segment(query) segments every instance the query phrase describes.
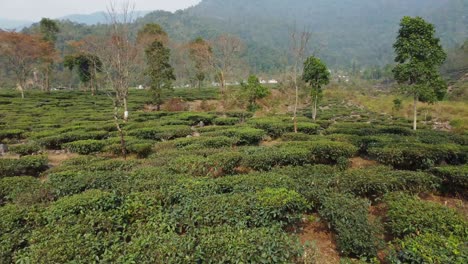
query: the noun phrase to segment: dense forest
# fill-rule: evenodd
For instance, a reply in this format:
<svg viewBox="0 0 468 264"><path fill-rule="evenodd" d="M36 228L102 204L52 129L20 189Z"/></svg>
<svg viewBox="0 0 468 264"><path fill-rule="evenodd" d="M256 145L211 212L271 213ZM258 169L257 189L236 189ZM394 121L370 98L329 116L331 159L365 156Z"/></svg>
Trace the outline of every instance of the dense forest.
<svg viewBox="0 0 468 264"><path fill-rule="evenodd" d="M393 61L392 44L397 32L398 21L403 15L422 16L435 25L443 44L447 49L461 46L468 37L468 16L468 3L463 0L418 0L402 1L398 0L330 1L325 0L307 1L261 0L255 1L205 0L196 6L175 12L156 11L139 18L135 21L134 28L135 32L146 23L158 23L167 31L172 39L177 42L187 42L198 37L211 39L223 33L228 33L239 36L247 46L244 56L252 72L274 74L281 71L283 62L288 59L284 54L288 51L289 33L293 30L309 30L312 34L310 51L324 59L332 68L349 69L353 67L366 68L377 66L381 67ZM103 33L104 25L87 26L63 21L58 45L64 47L67 41L80 39L84 36ZM96 13L85 21L105 21L103 13ZM75 17L69 17L72 21Z"/></svg>

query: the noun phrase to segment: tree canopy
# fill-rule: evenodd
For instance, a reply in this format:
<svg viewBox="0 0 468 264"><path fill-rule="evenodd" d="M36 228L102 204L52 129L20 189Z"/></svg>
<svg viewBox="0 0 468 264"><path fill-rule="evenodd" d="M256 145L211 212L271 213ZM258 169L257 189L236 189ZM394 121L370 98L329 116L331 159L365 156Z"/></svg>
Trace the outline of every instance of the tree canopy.
<svg viewBox="0 0 468 264"><path fill-rule="evenodd" d="M404 17L401 21L398 36L394 46L396 56L395 60L398 64L393 71L395 79L399 83L403 85L402 90L414 97L414 128L416 131L417 125L417 112L416 105L419 100L425 102L433 102L443 99L446 92L447 87L439 72L439 68L445 60L446 55L440 43L440 39L435 36L435 29L433 25L426 22L422 17Z"/></svg>

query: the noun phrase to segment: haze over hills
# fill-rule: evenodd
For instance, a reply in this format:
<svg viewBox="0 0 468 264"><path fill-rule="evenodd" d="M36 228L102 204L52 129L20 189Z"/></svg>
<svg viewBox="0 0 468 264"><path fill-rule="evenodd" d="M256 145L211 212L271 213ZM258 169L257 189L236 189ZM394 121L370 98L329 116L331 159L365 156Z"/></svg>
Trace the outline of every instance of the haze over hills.
<svg viewBox="0 0 468 264"><path fill-rule="evenodd" d="M245 57L253 71L271 72L278 71L282 66L289 42L289 33L294 27L298 30L308 29L313 35L311 42L312 51L326 61L333 68L349 68L355 65L362 67L377 65L381 66L393 62L393 50L392 45L395 39L400 19L405 15L422 17L434 24L445 48L460 46L468 37L468 1L464 0L311 0L203 0L196 6L173 13L165 11L138 12L137 16L143 16L136 21L135 30L147 23L160 23L174 41L189 41L199 36L209 39L223 33L238 35L246 44L248 48ZM105 22L104 11L87 15L74 15L66 16L60 19L90 25ZM82 25L76 25L77 31L90 33L103 31L93 25L85 31ZM64 39L83 37L78 33L70 36L67 32L68 37Z"/></svg>
<svg viewBox="0 0 468 264"><path fill-rule="evenodd" d="M350 67L352 63L360 65L383 65L392 62L393 56L392 45L395 39L400 19L404 16L421 16L436 25L437 32L446 48L461 45L468 37L468 1L464 0L316 0L309 1L296 0L203 0L199 5L174 14L163 12L152 13L141 19L139 23L156 22L162 24L168 31L172 37L185 40L199 36L209 38L219 32L228 32L239 36L246 41L250 51L249 58L251 66L266 70L280 63L279 57L288 47L290 30L294 28L301 30L305 28L313 33L312 44L315 53L324 58L327 63L334 66Z"/></svg>

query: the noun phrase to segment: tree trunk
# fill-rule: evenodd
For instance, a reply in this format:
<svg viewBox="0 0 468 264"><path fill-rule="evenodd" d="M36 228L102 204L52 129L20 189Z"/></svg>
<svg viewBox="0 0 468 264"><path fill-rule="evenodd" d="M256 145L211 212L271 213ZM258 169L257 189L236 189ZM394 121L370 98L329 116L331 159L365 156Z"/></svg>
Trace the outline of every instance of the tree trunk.
<svg viewBox="0 0 468 264"><path fill-rule="evenodd" d="M127 153L126 148L126 142L125 140L123 131L119 123L118 116L118 109L117 104L118 103L114 102L114 119L116 127L119 133L121 146L121 152L124 159L126 160Z"/></svg>
<svg viewBox="0 0 468 264"><path fill-rule="evenodd" d="M294 74L293 78L295 89L295 101L293 118L294 124L294 132L297 133L298 133L297 120L297 112L299 96L299 91L297 83L297 62L294 69Z"/></svg>
<svg viewBox="0 0 468 264"><path fill-rule="evenodd" d="M220 73L220 85L221 89L222 101L223 111L227 110L226 109L226 85L224 73L222 70Z"/></svg>
<svg viewBox="0 0 468 264"><path fill-rule="evenodd" d="M417 109L418 97L416 94L414 97L414 110L413 108L414 113L413 126L413 130L417 131Z"/></svg>
<svg viewBox="0 0 468 264"><path fill-rule="evenodd" d="M52 71L52 64L50 64L46 66L45 75L45 79L44 90L46 93L50 93L50 82Z"/></svg>
<svg viewBox="0 0 468 264"><path fill-rule="evenodd" d="M127 98L125 95L123 99L124 111L124 122L127 122L128 120L129 113L128 111L128 107Z"/></svg>
<svg viewBox="0 0 468 264"><path fill-rule="evenodd" d="M24 93L24 89L21 85L20 90L21 94L21 98L24 99L25 97Z"/></svg>
<svg viewBox="0 0 468 264"><path fill-rule="evenodd" d="M314 121L316 120L317 112L318 97L316 94L313 99L313 103L312 116Z"/></svg>
<svg viewBox="0 0 468 264"><path fill-rule="evenodd" d="M25 84L26 82L21 80L19 81L19 85L18 87L21 94L21 98L23 99L25 98L24 91Z"/></svg>

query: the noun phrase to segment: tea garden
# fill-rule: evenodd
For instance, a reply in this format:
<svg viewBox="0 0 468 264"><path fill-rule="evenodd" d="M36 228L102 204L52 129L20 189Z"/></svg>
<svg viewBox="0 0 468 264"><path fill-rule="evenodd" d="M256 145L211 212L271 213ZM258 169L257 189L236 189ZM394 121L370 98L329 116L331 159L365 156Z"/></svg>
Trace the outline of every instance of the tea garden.
<svg viewBox="0 0 468 264"><path fill-rule="evenodd" d="M370 112L334 99L324 99L331 107L320 111L317 122L312 121L310 112L304 109L298 121L298 133L294 133L291 116L281 115L254 117L252 113L241 111L217 112L150 112L143 109L146 98L145 91L131 91L130 120L123 125L129 158L120 157L120 141L112 116L112 102L104 93L94 97L80 92L35 93L22 100L13 92L1 91L0 96L0 140L9 146L10 154L0 159L0 263L312 263L307 257L310 247L299 242L301 231L308 221L320 221L326 224L333 235L342 263L468 263L468 224L466 214L456 208L424 199L423 193L458 198L465 202L468 195L468 135L432 130L429 124L416 131L411 130L411 121ZM216 99L218 95L214 89L178 89L177 95L187 101ZM47 157L65 152L77 154L54 166ZM356 168L352 161L358 159L367 160L371 165ZM380 208L381 214L372 214L374 208Z"/></svg>

